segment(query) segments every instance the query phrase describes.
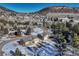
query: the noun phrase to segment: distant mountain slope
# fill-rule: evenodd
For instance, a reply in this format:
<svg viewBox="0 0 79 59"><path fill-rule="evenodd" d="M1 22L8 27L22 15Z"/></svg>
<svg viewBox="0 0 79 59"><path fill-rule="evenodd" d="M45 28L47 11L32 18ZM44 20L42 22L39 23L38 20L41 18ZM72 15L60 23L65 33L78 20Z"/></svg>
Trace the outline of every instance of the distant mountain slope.
<svg viewBox="0 0 79 59"><path fill-rule="evenodd" d="M79 8L75 7L70 7L58 6L54 6L50 7L44 8L43 9L36 12L34 13L38 13L45 14L50 12L51 13L79 13ZM16 13L21 14L26 14L28 13L23 13L14 11L9 9L5 7L0 6L0 12L7 13L13 13L18 14Z"/></svg>
<svg viewBox="0 0 79 59"><path fill-rule="evenodd" d="M61 6L58 6L54 7L48 7L43 9L37 12L40 13L45 14L50 12L51 13L79 13L79 8L75 7L76 8L70 7L65 7Z"/></svg>

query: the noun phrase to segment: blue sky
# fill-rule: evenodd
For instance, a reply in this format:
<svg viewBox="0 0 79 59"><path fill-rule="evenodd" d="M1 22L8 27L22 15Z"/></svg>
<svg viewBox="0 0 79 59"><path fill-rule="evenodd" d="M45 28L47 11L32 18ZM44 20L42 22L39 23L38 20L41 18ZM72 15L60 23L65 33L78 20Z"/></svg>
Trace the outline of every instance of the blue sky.
<svg viewBox="0 0 79 59"><path fill-rule="evenodd" d="M25 14L25 12L29 13L30 12L34 12L47 7L52 6L64 6L75 7L79 7L79 3L0 3L0 6L6 7L12 10L19 12L24 12Z"/></svg>

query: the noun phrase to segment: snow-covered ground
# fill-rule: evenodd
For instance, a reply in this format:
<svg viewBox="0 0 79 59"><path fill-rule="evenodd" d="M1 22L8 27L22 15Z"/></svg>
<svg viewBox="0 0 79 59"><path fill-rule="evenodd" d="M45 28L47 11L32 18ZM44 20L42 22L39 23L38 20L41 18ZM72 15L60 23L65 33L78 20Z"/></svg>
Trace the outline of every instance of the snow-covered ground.
<svg viewBox="0 0 79 59"><path fill-rule="evenodd" d="M43 33L43 29L39 28L34 28L32 33L30 34L36 36L38 34L42 34Z"/></svg>
<svg viewBox="0 0 79 59"><path fill-rule="evenodd" d="M5 41L11 40L11 38L6 37L8 36L4 36L0 39L0 43L1 43Z"/></svg>
<svg viewBox="0 0 79 59"><path fill-rule="evenodd" d="M3 37L1 39L2 41L11 40L11 38Z"/></svg>
<svg viewBox="0 0 79 59"><path fill-rule="evenodd" d="M44 45L40 48L35 48L32 46L23 46L18 44L16 39L15 41L14 41L10 42L4 45L2 49L2 51L5 53L3 55L11 56L10 52L11 50L15 52L16 48L17 48L23 53L21 54L28 55L35 56L33 55L37 56L36 55L43 56L47 56L56 55L60 53L58 52L57 51L57 50L54 45L56 43L53 42L48 40L47 43L45 39L44 43L40 43ZM48 41L49 41L49 42L48 43ZM45 42L46 42L46 43L45 44ZM51 45L50 43L51 42ZM40 54L40 52L41 52L41 53Z"/></svg>
<svg viewBox="0 0 79 59"><path fill-rule="evenodd" d="M3 46L2 51L5 53L2 55L6 55L10 56L11 55L10 52L11 50L15 52L16 48L18 48L22 53L23 54L27 55L27 52L25 51L25 47L24 47L20 45L18 45L17 41L13 41L13 42L8 43Z"/></svg>

